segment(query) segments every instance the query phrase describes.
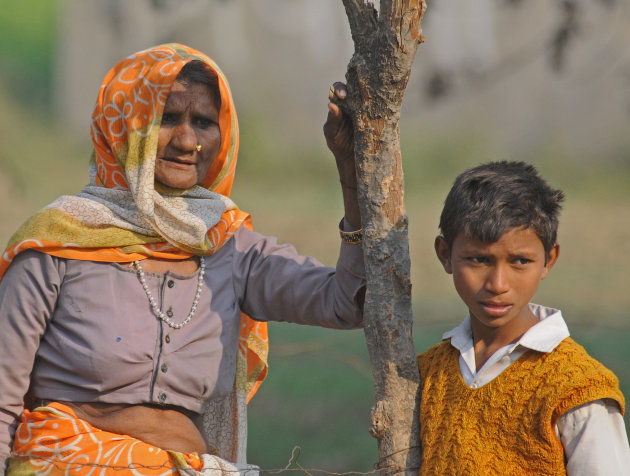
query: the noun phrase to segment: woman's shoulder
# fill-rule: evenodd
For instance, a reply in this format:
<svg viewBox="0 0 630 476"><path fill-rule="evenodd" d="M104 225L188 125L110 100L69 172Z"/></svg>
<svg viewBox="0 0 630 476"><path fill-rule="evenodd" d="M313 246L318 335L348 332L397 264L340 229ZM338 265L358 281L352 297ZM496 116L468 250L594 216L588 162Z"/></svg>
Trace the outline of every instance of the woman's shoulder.
<svg viewBox="0 0 630 476"><path fill-rule="evenodd" d="M17 254L13 259L5 275L5 277L14 273L27 271L31 272L56 270L58 271L65 266L65 260L34 249L27 249Z"/></svg>
<svg viewBox="0 0 630 476"><path fill-rule="evenodd" d="M234 235L232 242L232 246L238 253L259 252L265 255L269 254L276 253L280 250L292 254L296 253L294 246L286 243L279 243L277 236L266 235L242 226L237 231Z"/></svg>
<svg viewBox="0 0 630 476"><path fill-rule="evenodd" d="M127 270L127 264L74 259L59 257L33 249L27 249L15 256L2 279L3 283L6 280L36 282L62 282L67 276L80 275L87 270L101 269L96 274L114 274L122 272L132 273L136 270Z"/></svg>
<svg viewBox="0 0 630 476"><path fill-rule="evenodd" d="M2 278L0 285L1 289L0 300L5 299L9 294L19 301L30 297L34 289L46 296L50 293L55 294L59 290L66 271L66 260L49 255L35 250L30 249L22 252L15 256Z"/></svg>

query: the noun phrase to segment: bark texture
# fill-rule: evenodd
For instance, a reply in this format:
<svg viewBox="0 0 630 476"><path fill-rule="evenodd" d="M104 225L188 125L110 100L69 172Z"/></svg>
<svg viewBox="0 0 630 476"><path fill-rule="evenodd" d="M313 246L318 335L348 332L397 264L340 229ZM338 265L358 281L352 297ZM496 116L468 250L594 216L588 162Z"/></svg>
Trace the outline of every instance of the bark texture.
<svg viewBox="0 0 630 476"><path fill-rule="evenodd" d="M419 438L419 375L412 338L410 263L408 241L408 223L403 200L403 179L398 126L402 101L416 51L423 39L420 24L426 6L423 0L381 1L379 12L372 5L361 0L343 0L356 50L349 64L346 76L348 95L344 109L353 119L359 203L364 233L363 245L367 275L367 289L364 311L365 333L374 376L375 404L372 410L371 434L378 440L379 460L377 467L383 474L417 474L421 457Z"/></svg>

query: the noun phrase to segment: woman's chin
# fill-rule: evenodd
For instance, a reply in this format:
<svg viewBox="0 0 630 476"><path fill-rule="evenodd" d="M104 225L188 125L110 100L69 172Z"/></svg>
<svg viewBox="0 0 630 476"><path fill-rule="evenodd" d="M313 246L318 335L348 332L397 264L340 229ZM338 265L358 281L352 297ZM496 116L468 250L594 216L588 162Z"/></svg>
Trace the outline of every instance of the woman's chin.
<svg viewBox="0 0 630 476"><path fill-rule="evenodd" d="M183 190L188 189L192 187L197 184L197 174L176 173L172 173L167 175L162 174L162 177L158 174L155 175L155 184L166 188Z"/></svg>
<svg viewBox="0 0 630 476"><path fill-rule="evenodd" d="M156 179L154 183L155 189L158 193L163 194L177 194L182 193L196 185L195 181L189 182L177 182L169 181L165 183Z"/></svg>

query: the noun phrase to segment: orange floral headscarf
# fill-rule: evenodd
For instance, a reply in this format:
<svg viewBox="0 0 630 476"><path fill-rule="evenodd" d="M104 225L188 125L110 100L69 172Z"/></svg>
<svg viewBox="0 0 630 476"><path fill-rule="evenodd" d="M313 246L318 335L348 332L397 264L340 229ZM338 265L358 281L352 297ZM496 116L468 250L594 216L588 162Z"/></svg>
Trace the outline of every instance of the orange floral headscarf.
<svg viewBox="0 0 630 476"><path fill-rule="evenodd" d="M90 166L90 183L75 196L63 196L35 214L14 234L0 260L0 279L16 255L28 248L63 258L111 262L129 262L151 256L174 259L215 253L241 225L251 228L250 216L236 207L229 197L233 181L238 149L239 137L237 117L228 83L222 72L207 55L186 46L174 43L162 45L136 53L122 60L109 71L101 86L92 117L91 133L94 150ZM200 60L217 75L221 104L219 115L221 146L201 183L185 190L155 190L154 175L158 136L163 110L172 85L183 66L192 60ZM247 365L247 399L251 398L266 375L267 363L267 326L243 316L238 355Z"/></svg>

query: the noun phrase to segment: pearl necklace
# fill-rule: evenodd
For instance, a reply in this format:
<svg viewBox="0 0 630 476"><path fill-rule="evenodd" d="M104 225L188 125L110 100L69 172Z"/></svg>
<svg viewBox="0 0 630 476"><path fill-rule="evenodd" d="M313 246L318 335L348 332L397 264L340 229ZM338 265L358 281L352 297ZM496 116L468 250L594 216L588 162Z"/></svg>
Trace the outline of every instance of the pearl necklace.
<svg viewBox="0 0 630 476"><path fill-rule="evenodd" d="M196 292L191 309L184 321L180 323L176 323L172 320L160 309L147 284L145 278L145 274L138 260L134 261L133 264L137 269L140 281L150 303L156 315L169 326L174 329L180 329L186 325L192 318L196 312L199 301L200 294L203 286L203 279L205 272L205 261L203 257L200 257L199 268L198 283Z"/></svg>

